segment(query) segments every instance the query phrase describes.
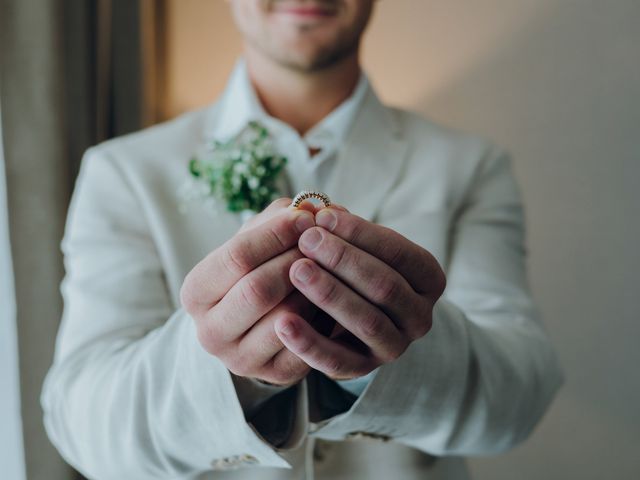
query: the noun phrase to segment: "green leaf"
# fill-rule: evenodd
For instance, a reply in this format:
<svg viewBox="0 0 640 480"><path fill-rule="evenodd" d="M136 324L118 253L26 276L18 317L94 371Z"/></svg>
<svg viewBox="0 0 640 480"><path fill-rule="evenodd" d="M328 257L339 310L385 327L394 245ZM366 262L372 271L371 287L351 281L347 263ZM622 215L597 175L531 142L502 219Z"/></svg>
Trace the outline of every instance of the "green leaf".
<svg viewBox="0 0 640 480"><path fill-rule="evenodd" d="M200 163L196 158L192 158L189 163L189 170L191 174L195 177L200 177L201 173L201 168Z"/></svg>
<svg viewBox="0 0 640 480"><path fill-rule="evenodd" d="M248 209L258 212L264 209L277 195L276 181L287 163L287 158L276 154L268 130L260 122L252 121L239 135L225 142L213 141L209 144L215 153L209 158L192 158L189 163L189 170L193 176L209 183L212 194L226 201L228 210L236 212ZM237 169L238 164L246 165L246 168ZM249 179L255 188L249 188Z"/></svg>

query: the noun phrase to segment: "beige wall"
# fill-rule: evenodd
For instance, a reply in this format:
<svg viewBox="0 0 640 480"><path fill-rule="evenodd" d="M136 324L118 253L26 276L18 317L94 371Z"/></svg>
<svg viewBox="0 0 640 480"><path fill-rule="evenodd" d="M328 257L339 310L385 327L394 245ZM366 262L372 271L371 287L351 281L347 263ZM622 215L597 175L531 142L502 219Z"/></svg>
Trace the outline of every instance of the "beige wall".
<svg viewBox="0 0 640 480"><path fill-rule="evenodd" d="M516 173L522 186L528 213L531 278L534 291L545 313L547 326L566 368L568 382L542 424L525 445L502 457L473 460L472 466L477 479L637 479L640 471L640 348L639 288L640 256L636 251L640 236L640 58L639 0L497 0L471 1L381 0L365 43L364 62L379 93L386 101L414 109L439 121L489 136L514 152ZM171 8L167 110L175 113L213 100L221 89L241 45L223 0L168 0Z"/></svg>

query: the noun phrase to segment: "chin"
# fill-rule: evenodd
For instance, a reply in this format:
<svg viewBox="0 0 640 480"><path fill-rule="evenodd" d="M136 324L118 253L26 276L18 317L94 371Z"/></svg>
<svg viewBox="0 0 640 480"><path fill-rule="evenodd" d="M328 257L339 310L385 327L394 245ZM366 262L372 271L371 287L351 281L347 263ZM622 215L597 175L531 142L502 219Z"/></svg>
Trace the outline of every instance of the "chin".
<svg viewBox="0 0 640 480"><path fill-rule="evenodd" d="M279 42L270 46L271 48L263 46L263 52L276 61L281 64L294 69L308 72L322 70L330 67L338 63L358 50L358 43L357 38L352 41L345 41L339 38L331 39L308 38L287 38L286 41ZM267 49L271 51L264 51Z"/></svg>
<svg viewBox="0 0 640 480"><path fill-rule="evenodd" d="M282 51L275 55L271 55L271 58L280 64L288 68L304 72L312 72L327 69L337 64L350 54L352 51L344 51L330 50L328 51L323 51L311 54L301 52L291 51L286 52Z"/></svg>

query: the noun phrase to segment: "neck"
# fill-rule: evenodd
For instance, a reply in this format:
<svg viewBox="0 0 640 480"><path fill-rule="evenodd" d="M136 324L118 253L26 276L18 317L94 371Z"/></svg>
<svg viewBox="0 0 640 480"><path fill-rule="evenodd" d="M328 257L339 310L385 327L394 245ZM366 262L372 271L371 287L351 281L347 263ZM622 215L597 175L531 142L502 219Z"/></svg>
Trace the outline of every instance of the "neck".
<svg viewBox="0 0 640 480"><path fill-rule="evenodd" d="M250 48L245 48L245 55L249 77L263 107L268 114L292 126L302 136L351 95L359 79L360 71L357 51L336 64L322 70L310 72L296 70L276 63Z"/></svg>

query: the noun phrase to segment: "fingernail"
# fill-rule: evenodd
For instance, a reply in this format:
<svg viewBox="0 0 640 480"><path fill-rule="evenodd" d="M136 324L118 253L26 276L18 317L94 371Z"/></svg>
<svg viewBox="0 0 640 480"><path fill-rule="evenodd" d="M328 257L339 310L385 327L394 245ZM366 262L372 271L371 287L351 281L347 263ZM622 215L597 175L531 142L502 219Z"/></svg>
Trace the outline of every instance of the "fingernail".
<svg viewBox="0 0 640 480"><path fill-rule="evenodd" d="M299 214L295 221L295 226L298 232L301 233L315 225L314 217L308 212Z"/></svg>
<svg viewBox="0 0 640 480"><path fill-rule="evenodd" d="M296 326L293 322L289 321L288 321L283 324L285 325L280 327L279 331L286 336L291 336L295 334L297 330Z"/></svg>
<svg viewBox="0 0 640 480"><path fill-rule="evenodd" d="M296 279L302 282L305 282L309 280L313 273L313 269L309 264L305 262L297 267L294 273Z"/></svg>
<svg viewBox="0 0 640 480"><path fill-rule="evenodd" d="M307 249L312 250L316 248L320 243L322 239L322 236L318 229L311 229L304 232L300 239L301 245Z"/></svg>
<svg viewBox="0 0 640 480"><path fill-rule="evenodd" d="M316 214L316 224L332 232L337 223L337 218L335 214L329 209L323 209Z"/></svg>

